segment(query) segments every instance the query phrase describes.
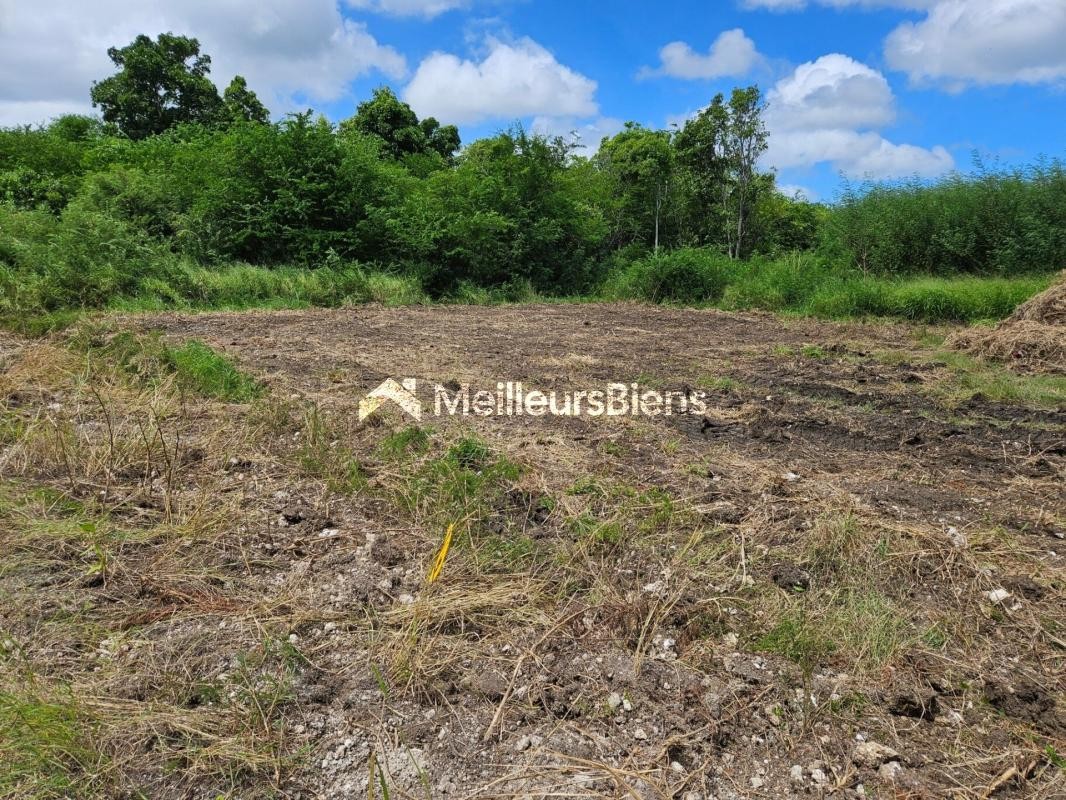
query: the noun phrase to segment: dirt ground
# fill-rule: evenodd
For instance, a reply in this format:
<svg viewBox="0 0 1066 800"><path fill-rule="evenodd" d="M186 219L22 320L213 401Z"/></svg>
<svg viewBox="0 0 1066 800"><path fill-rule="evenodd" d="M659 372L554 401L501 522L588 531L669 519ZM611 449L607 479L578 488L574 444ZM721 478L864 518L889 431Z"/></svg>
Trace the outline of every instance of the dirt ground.
<svg viewBox="0 0 1066 800"><path fill-rule="evenodd" d="M93 329L42 342L0 339L3 405L0 604L0 754L13 773L0 796L393 798L602 797L702 799L820 797L1066 797L1066 413L1060 386L943 351L944 331L611 304L590 304L153 315L108 319ZM602 389L611 382L710 398L705 414L607 417L424 416L418 425L390 406L359 424L358 401L386 378L415 378L427 410L432 385L491 390L509 380L543 391ZM107 346L122 329L172 345L201 340L266 387L260 399L240 404L202 397ZM42 725L64 744L33 749ZM427 577L451 530L439 578ZM27 708L48 721L30 727Z"/></svg>

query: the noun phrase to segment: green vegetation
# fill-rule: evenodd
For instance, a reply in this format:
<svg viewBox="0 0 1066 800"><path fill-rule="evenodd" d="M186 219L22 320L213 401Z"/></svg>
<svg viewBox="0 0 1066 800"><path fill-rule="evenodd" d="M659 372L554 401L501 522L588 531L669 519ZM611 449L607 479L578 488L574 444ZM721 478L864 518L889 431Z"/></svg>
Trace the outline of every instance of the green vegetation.
<svg viewBox="0 0 1066 800"><path fill-rule="evenodd" d="M253 379L236 369L229 360L201 342L193 340L176 349L168 349L168 358L179 381L189 386L201 394L230 402L247 402L262 394L262 387Z"/></svg>
<svg viewBox="0 0 1066 800"><path fill-rule="evenodd" d="M984 169L929 182L848 187L840 202L831 207L783 197L756 164L767 144L762 97L756 86L714 97L706 109L676 132L649 130L632 122L588 156L575 142L529 134L518 126L460 148L457 129L417 115L384 87L337 125L306 111L274 122L240 75L219 95L208 77L211 60L190 37L165 34L108 50L118 72L93 84L91 93L104 118L64 116L44 127L0 129L0 314L10 327L37 334L62 325L71 309L111 308L125 310L333 306L371 302L398 305L437 299L484 303L581 296L781 311L830 317L881 315L929 322L998 319L1048 283L1044 276L1066 265L1066 169L1056 160L1013 172Z"/></svg>
<svg viewBox="0 0 1066 800"><path fill-rule="evenodd" d="M88 794L99 788L100 779L108 769L107 758L93 745L90 728L71 697L49 699L34 693L12 693L0 688L0 761L5 767L0 773L0 794L6 797L29 796L40 798L57 798Z"/></svg>

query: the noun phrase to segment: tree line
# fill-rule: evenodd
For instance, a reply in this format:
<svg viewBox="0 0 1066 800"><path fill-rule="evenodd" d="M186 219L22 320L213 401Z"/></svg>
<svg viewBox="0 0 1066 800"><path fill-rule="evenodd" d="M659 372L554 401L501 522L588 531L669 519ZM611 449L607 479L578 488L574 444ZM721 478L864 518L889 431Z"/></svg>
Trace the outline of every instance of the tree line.
<svg viewBox="0 0 1066 800"><path fill-rule="evenodd" d="M163 255L208 267L236 262L312 268L358 261L414 277L431 295L444 295L463 285L497 287L521 283L547 294L590 293L632 262L693 248L708 257L751 263L802 250L839 269L874 274L970 272L1008 274L1061 268L1066 260L1066 174L1057 160L1019 171L984 170L931 184L917 181L848 189L832 207L778 193L773 173L758 167L768 142L763 95L755 85L715 96L701 112L674 131L653 130L631 122L589 154L573 139L536 135L516 125L463 147L456 127L417 114L388 88L379 88L338 125L308 110L276 121L240 75L220 95L209 77L211 61L194 38L167 33L107 51L117 70L89 90L101 117L63 116L42 127L15 127L0 132L0 287L50 279L65 269L72 285L90 284L53 302L97 302L109 292L130 291ZM73 252L55 251L60 240Z"/></svg>

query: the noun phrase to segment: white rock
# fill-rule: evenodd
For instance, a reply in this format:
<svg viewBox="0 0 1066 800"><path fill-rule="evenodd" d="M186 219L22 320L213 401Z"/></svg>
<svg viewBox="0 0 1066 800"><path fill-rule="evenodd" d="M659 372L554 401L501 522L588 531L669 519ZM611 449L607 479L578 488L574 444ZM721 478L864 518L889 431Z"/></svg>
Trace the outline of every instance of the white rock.
<svg viewBox="0 0 1066 800"><path fill-rule="evenodd" d="M753 776L750 780L751 784L754 789L759 789L766 784L763 778L757 776Z"/></svg>
<svg viewBox="0 0 1066 800"><path fill-rule="evenodd" d="M878 770L878 774L881 779L887 782L895 782L904 770L901 764L897 761L889 761L881 766Z"/></svg>
<svg viewBox="0 0 1066 800"><path fill-rule="evenodd" d="M871 768L876 768L887 762L899 759L899 754L891 748L874 741L866 741L858 744L853 751L852 759L855 764Z"/></svg>
<svg viewBox="0 0 1066 800"><path fill-rule="evenodd" d="M804 778L804 771L801 765L796 764L791 767L790 772L790 780L794 783L802 783Z"/></svg>
<svg viewBox="0 0 1066 800"><path fill-rule="evenodd" d="M995 604L1003 603L1012 596L1010 592L1003 588L998 588L985 593L986 598L991 602Z"/></svg>
<svg viewBox="0 0 1066 800"><path fill-rule="evenodd" d="M609 693L606 703L611 710L617 710L623 703L623 699L621 695L616 692Z"/></svg>
<svg viewBox="0 0 1066 800"><path fill-rule="evenodd" d="M646 740L648 737L646 731L642 728L639 727L634 730L632 734L634 739L641 740Z"/></svg>

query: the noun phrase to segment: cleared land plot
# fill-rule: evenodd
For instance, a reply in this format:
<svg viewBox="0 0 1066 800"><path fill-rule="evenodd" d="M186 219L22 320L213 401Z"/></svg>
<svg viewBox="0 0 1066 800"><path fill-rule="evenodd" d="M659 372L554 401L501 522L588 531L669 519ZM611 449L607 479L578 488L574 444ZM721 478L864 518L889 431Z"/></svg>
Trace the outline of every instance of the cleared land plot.
<svg viewBox="0 0 1066 800"><path fill-rule="evenodd" d="M1066 725L1066 378L1015 374L941 349L941 332L620 305L548 305L144 316L107 320L52 341L0 339L0 443L0 796L412 797L710 797L865 796L1062 797ZM355 421L358 399L388 376L491 390L508 379L542 390L596 389L612 381L714 396L707 414L651 418L425 418L419 426L389 409L364 426ZM454 532L439 579L426 580L450 525Z"/></svg>

